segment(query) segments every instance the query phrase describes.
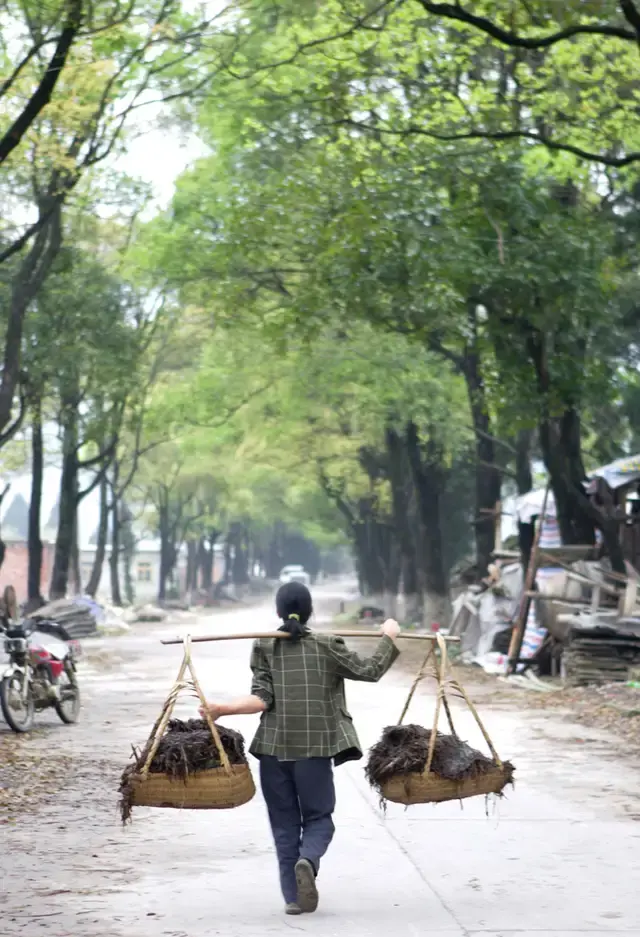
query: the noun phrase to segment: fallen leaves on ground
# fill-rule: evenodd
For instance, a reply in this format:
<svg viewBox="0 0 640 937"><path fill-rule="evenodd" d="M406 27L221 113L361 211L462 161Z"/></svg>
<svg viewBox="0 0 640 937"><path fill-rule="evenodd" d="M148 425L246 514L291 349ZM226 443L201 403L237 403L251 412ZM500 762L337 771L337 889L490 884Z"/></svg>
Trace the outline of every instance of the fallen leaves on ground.
<svg viewBox="0 0 640 937"><path fill-rule="evenodd" d="M640 749L640 690L621 684L610 684L601 686L575 687L566 687L547 693L527 693L527 708L531 710L569 710L577 722L587 726L606 730L623 739L635 748Z"/></svg>
<svg viewBox="0 0 640 937"><path fill-rule="evenodd" d="M49 752L44 757L36 735L18 736L2 733L0 737L0 823L12 822L19 815L25 811L34 810L53 799L69 775L71 767L69 758Z"/></svg>
<svg viewBox="0 0 640 937"><path fill-rule="evenodd" d="M626 742L632 751L640 753L640 688L618 683L601 686L575 687L557 687L547 692L540 692L521 686L516 686L484 672L481 668L454 663L449 674L466 688L471 698L480 708L481 712L490 709L569 712L576 723L592 728L603 730ZM419 665L419 656L413 648L413 653L405 657L404 666L407 673L415 672ZM428 678L423 684L424 690L435 693L436 681Z"/></svg>

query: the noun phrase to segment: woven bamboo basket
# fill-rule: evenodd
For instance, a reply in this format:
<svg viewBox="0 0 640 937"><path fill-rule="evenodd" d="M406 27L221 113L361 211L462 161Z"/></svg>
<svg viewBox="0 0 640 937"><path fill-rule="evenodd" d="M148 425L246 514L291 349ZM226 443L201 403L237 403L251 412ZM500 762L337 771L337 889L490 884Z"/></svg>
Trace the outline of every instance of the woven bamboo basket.
<svg viewBox="0 0 640 937"><path fill-rule="evenodd" d="M230 774L223 768L215 768L196 773L188 777L186 781L176 780L163 773L140 774L132 778L133 795L132 804L136 806L146 806L162 808L193 809L229 809L241 806L251 800L256 792L252 774L247 765L232 765Z"/></svg>
<svg viewBox="0 0 640 937"><path fill-rule="evenodd" d="M501 761L475 707L460 683L452 679L447 679L448 659L445 640L438 634L437 643L440 653L440 664L433 672L437 682L437 698L426 766L423 772L394 776L381 785L380 792L384 800L407 806L452 801L493 794L500 795L513 778L513 767ZM457 736L446 691L448 687L464 700L475 719L489 748L494 764L486 773L478 776L455 780L443 778L430 770L434 754L441 711L444 707L452 736ZM398 724L403 723L418 684L427 676L427 668L435 652L436 647L432 645L412 685Z"/></svg>
<svg viewBox="0 0 640 937"><path fill-rule="evenodd" d="M255 796L256 790L252 774L248 765L232 765L222 744L219 733L211 717L206 710L206 700L196 675L191 658L191 642L188 636L184 643L184 658L174 685L154 726L141 756L144 762L140 771L132 776L130 781L133 792L131 805L164 808L189 809L229 809L246 804ZM185 691L195 695L203 705L206 719L222 766L193 773L183 780L171 778L167 774L151 772L150 767L169 722L179 695ZM190 672L191 680L185 680L186 671Z"/></svg>
<svg viewBox="0 0 640 937"><path fill-rule="evenodd" d="M426 771L392 778L381 786L381 793L385 800L407 806L419 804L438 803L454 800L460 800L481 795L500 794L511 779L511 771L497 765L483 776L456 781L443 778L430 771Z"/></svg>

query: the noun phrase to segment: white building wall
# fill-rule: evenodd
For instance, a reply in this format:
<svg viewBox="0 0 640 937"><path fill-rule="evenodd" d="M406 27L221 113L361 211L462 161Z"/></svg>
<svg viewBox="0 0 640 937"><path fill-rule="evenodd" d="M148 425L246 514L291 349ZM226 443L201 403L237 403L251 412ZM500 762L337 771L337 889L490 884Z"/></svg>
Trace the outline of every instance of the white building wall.
<svg viewBox="0 0 640 937"><path fill-rule="evenodd" d="M155 601L158 593L160 566L159 550L149 549L137 550L132 566L133 585L136 604L140 604ZM87 548L80 553L83 585L88 581L93 565L95 554L95 548ZM104 565L98 591L98 598L105 601L110 601L111 595L109 563L106 559ZM183 591L186 572L186 557L181 554L178 563L178 576L181 592ZM124 588L125 582L124 563L120 563L120 583L124 599Z"/></svg>

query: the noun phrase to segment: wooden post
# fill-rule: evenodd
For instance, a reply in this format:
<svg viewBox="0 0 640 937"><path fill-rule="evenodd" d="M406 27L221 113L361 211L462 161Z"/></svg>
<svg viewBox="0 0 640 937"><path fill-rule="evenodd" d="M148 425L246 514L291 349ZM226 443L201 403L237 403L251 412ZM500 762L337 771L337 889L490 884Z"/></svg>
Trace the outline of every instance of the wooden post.
<svg viewBox="0 0 640 937"><path fill-rule="evenodd" d="M501 525L502 511L502 502L498 500L496 507L495 527L494 544L494 553L498 552L502 546L502 529Z"/></svg>
<svg viewBox="0 0 640 937"><path fill-rule="evenodd" d="M545 491L541 513L530 556L518 615L513 630L509 650L508 673L515 673L521 653L527 618L531 600L527 593L531 592L536 576L540 539L545 517L550 489L550 482L548 482Z"/></svg>

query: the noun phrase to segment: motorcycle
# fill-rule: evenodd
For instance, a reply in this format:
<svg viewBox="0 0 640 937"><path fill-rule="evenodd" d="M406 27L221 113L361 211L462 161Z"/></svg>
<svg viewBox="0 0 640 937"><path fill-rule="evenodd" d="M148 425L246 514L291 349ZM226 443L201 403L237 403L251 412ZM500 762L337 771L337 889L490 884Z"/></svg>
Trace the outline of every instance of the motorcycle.
<svg viewBox="0 0 640 937"><path fill-rule="evenodd" d="M36 711L53 708L64 724L72 724L77 721L80 710L80 693L77 678L76 664L81 652L79 642L70 639L64 627L53 621L33 623L23 619L19 622L6 618L0 625L0 629L4 631L4 649L9 659L9 665L0 681L0 705L4 718L11 729L17 733L25 733L32 728Z"/></svg>

